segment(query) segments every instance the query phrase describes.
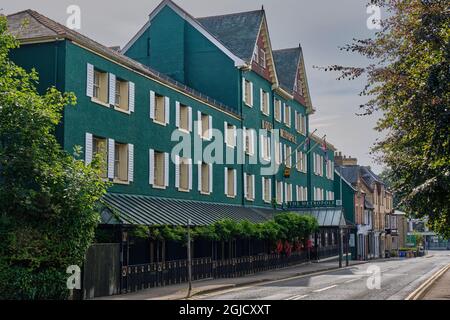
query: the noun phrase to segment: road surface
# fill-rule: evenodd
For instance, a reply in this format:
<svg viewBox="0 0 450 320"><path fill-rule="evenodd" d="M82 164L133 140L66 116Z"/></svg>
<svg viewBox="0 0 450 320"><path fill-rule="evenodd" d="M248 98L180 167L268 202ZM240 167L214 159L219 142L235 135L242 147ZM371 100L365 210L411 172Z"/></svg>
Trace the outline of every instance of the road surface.
<svg viewBox="0 0 450 320"><path fill-rule="evenodd" d="M326 272L319 274L293 278L223 291L194 297L195 300L356 300L360 299L367 300L403 300L413 291L442 267L450 263L450 251L429 251L427 257L404 259L376 260L367 264L357 265L350 268Z"/></svg>

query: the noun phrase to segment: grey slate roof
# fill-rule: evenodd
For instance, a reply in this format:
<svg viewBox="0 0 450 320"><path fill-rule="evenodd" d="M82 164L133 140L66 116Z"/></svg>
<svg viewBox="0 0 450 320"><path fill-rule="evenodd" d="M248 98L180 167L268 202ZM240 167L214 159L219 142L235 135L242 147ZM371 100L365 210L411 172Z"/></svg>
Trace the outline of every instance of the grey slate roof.
<svg viewBox="0 0 450 320"><path fill-rule="evenodd" d="M338 172L342 172L342 174L343 178L352 184L356 184L358 179L360 167L356 165L357 166L342 166L336 167L336 171Z"/></svg>
<svg viewBox="0 0 450 320"><path fill-rule="evenodd" d="M162 198L146 196L109 193L103 197L105 205L120 216L118 220L107 214L103 210L102 217L103 223L115 223L149 225L186 225L188 217L190 218L193 225L208 225L223 219L231 219L237 221L247 220L256 223L262 222L272 218L276 211L270 209L245 207L241 206L197 201Z"/></svg>
<svg viewBox="0 0 450 320"><path fill-rule="evenodd" d="M137 72L142 73L151 78L158 80L187 94L195 97L218 108L233 114L235 116L239 116L236 110L219 102L176 81L165 75L130 58L111 48L105 46L41 14L35 11L29 9L24 11L18 12L7 16L8 30L11 34L15 35L18 40L37 40L45 38L58 38L71 40L81 44L92 50L128 67Z"/></svg>
<svg viewBox="0 0 450 320"><path fill-rule="evenodd" d="M253 11L215 16L196 18L197 21L209 32L215 37L237 56L245 61L249 62L252 60L253 52L257 39L264 12L263 10L256 10L258 11Z"/></svg>
<svg viewBox="0 0 450 320"><path fill-rule="evenodd" d="M375 183L377 183L384 184L382 180L368 167L362 166L360 166L360 170L361 178L370 186L371 186Z"/></svg>
<svg viewBox="0 0 450 320"><path fill-rule="evenodd" d="M279 82L281 87L288 92L292 92L294 88L297 71L301 54L301 47L286 49L278 50L274 50L273 53L274 61L276 65L277 74Z"/></svg>

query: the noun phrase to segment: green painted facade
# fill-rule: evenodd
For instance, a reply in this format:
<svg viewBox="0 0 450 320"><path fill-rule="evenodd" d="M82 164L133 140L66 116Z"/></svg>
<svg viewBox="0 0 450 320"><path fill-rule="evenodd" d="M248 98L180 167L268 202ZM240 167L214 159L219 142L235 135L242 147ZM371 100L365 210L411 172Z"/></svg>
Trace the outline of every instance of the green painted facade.
<svg viewBox="0 0 450 320"><path fill-rule="evenodd" d="M170 8L166 6L155 16L150 25L133 44L125 54L131 58L136 60L165 74L186 85L215 99L239 112L240 101L240 72L234 65L234 61L223 53L222 51L191 25Z"/></svg>
<svg viewBox="0 0 450 320"><path fill-rule="evenodd" d="M262 207L271 207L272 203L263 202L260 151L258 130L263 129L263 121L271 124L274 129L282 129L296 137L296 143L280 137L280 142L290 146L293 153L297 146L305 141L306 136L295 130L295 111L306 116L306 126L309 133L309 115L306 107L296 100L288 99L277 90L273 90L273 83L253 71L236 67L234 61L196 29L170 8L165 6L154 18L150 26L142 32L126 53L129 57L162 73L218 101L218 104L208 104L194 94L188 94L154 76L150 76L133 70L111 57L106 57L101 53L88 49L69 40L29 44L24 45L12 53L13 60L28 69L35 68L40 74L39 90L44 91L51 86L56 86L59 90L73 92L77 97L77 106L64 109L63 120L56 133L61 144L68 153L72 153L75 146L85 147L85 134L90 133L99 137L113 139L117 142L134 145L134 180L128 184L114 184L108 192L193 200ZM175 164L169 161L169 185L165 190L153 188L149 183L149 149L170 153L178 141L171 141L172 132L177 132L175 124L175 101L192 107L193 132L189 135L184 134L193 146L201 142L203 149L209 144L195 134L198 111L211 116L214 128L223 134L225 121L239 128L256 129L255 154L258 164L251 164L250 157L245 154L245 164L213 164L213 192L209 195L202 195L198 190L198 166L192 165L192 191L180 193L175 186ZM88 64L92 64L96 69L116 75L118 78L135 83L135 111L129 114L92 101L86 94ZM308 187L308 200L313 200L313 187L320 187L327 191L334 191L336 182L323 176L313 175L313 153L323 153L319 145L310 152L307 159L307 173L296 171L296 157L292 154L292 166L290 178L284 178L283 164L272 177L272 200L276 194L275 181L292 184L292 200L297 201L296 186ZM164 127L150 120L150 90L170 98L170 123ZM237 169L237 195L233 198L225 196L224 167ZM291 126L287 127L283 122L276 121L274 115L274 98L291 107ZM255 175L255 199L249 202L244 196L244 173ZM253 107L246 106L243 101L242 82L244 78L253 83ZM269 115L264 115L260 109L260 88L269 93ZM237 160L239 143L235 148L228 148L222 140L219 147L224 155L232 153ZM328 149L328 161L334 161L334 150ZM235 112L229 112L216 105L224 104ZM272 143L271 158L274 163L275 153ZM198 160L194 156L184 154L188 158L193 158L194 165ZM307 148L313 148L316 143L312 139ZM282 107L282 120L285 111Z"/></svg>
<svg viewBox="0 0 450 320"><path fill-rule="evenodd" d="M342 205L344 209L344 216L348 222L355 223L355 206L356 206L355 202L357 191L351 186L343 179L342 182ZM336 172L334 175L334 184L335 196L336 200L341 200L341 180L339 175Z"/></svg>

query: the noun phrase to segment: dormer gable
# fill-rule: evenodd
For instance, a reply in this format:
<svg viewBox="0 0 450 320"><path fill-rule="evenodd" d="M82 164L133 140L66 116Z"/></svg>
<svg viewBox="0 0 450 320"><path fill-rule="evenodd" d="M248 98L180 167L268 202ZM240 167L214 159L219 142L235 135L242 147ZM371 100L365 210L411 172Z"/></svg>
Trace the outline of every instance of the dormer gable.
<svg viewBox="0 0 450 320"><path fill-rule="evenodd" d="M281 89L291 94L294 99L306 107L309 113L313 113L315 111L312 105L307 78L303 52L300 44L298 47L278 50L274 50L273 53Z"/></svg>
<svg viewBox="0 0 450 320"><path fill-rule="evenodd" d="M278 79L276 71L274 59L271 44L267 23L265 16L265 13L262 18L261 23L256 42L254 46L253 54L251 64L251 69L267 80L276 85L278 84Z"/></svg>

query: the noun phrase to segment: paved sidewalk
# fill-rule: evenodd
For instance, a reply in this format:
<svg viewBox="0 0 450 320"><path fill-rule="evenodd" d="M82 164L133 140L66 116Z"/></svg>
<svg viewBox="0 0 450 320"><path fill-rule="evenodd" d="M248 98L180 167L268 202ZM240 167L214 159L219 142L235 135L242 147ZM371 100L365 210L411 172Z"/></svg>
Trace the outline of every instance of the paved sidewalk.
<svg viewBox="0 0 450 320"><path fill-rule="evenodd" d="M435 282L431 287L427 293L423 296L422 300L450 300L450 269L449 269Z"/></svg>
<svg viewBox="0 0 450 320"><path fill-rule="evenodd" d="M315 263L310 262L282 269L263 272L243 277L220 279L210 279L193 282L191 296L239 287L270 281L278 280L330 270L334 270L338 268L338 260L328 260ZM172 285L164 287L153 288L133 293L97 298L100 300L174 300L185 299L187 295L187 283ZM349 261L349 267L354 265L367 263L363 261ZM345 267L345 258L343 261L343 267Z"/></svg>

